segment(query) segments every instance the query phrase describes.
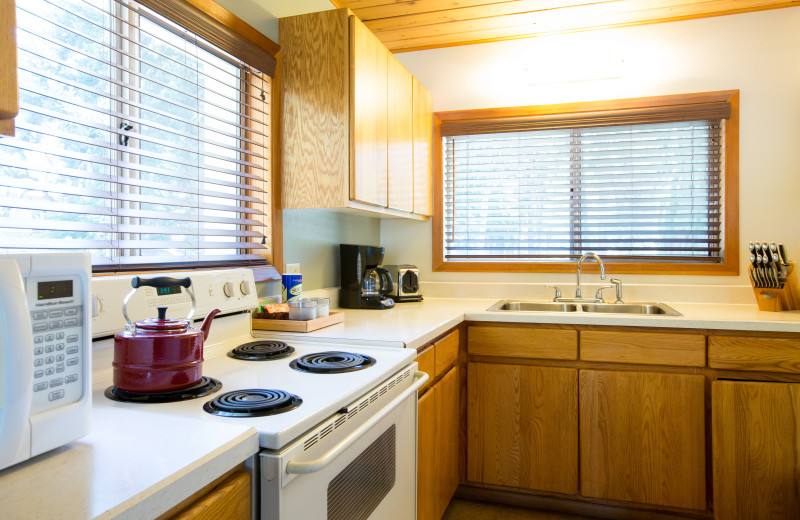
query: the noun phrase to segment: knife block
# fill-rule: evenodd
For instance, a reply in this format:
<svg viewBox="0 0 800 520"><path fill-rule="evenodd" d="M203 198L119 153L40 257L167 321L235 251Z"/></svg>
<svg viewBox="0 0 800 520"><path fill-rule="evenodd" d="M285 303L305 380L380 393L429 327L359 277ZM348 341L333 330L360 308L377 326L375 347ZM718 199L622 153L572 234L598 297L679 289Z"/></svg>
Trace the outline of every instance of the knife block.
<svg viewBox="0 0 800 520"><path fill-rule="evenodd" d="M787 268L786 281L778 288L753 288L756 298L759 310L764 311L776 312L800 309L800 285L794 262L790 262L790 264ZM753 267L749 265L748 269L752 271Z"/></svg>

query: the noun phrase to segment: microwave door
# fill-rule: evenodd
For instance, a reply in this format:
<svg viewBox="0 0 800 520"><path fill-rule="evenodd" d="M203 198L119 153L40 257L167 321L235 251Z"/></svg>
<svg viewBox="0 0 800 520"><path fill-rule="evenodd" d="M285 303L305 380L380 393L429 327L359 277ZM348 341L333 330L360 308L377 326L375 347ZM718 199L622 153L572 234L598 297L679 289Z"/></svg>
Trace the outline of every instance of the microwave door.
<svg viewBox="0 0 800 520"><path fill-rule="evenodd" d="M29 413L32 400L33 374L33 339L31 319L21 273L17 261L9 258L0 258L0 469L30 457L30 436Z"/></svg>

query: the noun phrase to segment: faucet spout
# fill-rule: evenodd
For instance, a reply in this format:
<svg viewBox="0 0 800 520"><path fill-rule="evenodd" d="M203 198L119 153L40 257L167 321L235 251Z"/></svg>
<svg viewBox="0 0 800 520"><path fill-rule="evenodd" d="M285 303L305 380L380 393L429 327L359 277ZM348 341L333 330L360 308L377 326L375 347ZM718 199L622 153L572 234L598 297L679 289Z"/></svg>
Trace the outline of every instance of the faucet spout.
<svg viewBox="0 0 800 520"><path fill-rule="evenodd" d="M578 262L577 269L577 274L576 291L575 298L578 299L582 298L581 291L581 272L582 264L586 258L593 258L599 263L600 269L600 277L603 281L606 278L604 269L604 265L601 259L597 254L592 252L589 252L583 255L582 255Z"/></svg>

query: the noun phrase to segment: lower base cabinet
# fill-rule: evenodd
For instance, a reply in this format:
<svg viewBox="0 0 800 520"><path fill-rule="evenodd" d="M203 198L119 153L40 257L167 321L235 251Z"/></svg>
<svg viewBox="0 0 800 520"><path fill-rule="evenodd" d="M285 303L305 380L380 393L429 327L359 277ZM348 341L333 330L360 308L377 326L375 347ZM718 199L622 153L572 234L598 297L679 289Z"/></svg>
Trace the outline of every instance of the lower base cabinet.
<svg viewBox="0 0 800 520"><path fill-rule="evenodd" d="M580 370L580 399L581 495L589 497L698 510L706 510L705 380L702 375L590 370Z"/></svg>
<svg viewBox="0 0 800 520"><path fill-rule="evenodd" d="M249 520L252 514L251 507L251 482L249 473L242 471L238 471L223 481L206 494L179 513L169 518L173 520Z"/></svg>
<svg viewBox="0 0 800 520"><path fill-rule="evenodd" d="M578 494L578 370L571 368L554 368L523 365L473 362L468 364L467 479L472 482L527 489L570 494Z"/></svg>
<svg viewBox="0 0 800 520"><path fill-rule="evenodd" d="M713 491L715 518L721 520L800 519L800 383L727 381L715 381L712 386Z"/></svg>
<svg viewBox="0 0 800 520"><path fill-rule="evenodd" d="M439 520L443 515L458 485L459 429L459 367L454 367L420 398L418 406L418 473L417 520Z"/></svg>

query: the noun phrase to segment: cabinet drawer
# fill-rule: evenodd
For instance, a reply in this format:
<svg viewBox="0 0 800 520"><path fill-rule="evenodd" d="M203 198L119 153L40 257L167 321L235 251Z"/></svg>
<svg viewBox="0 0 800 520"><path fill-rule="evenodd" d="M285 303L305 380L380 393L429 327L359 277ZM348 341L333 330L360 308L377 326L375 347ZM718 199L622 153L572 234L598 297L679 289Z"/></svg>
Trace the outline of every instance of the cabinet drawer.
<svg viewBox="0 0 800 520"><path fill-rule="evenodd" d="M420 389L420 393L429 387L435 377L434 366L435 353L433 344L416 357L418 365L418 370L427 373L429 376L429 380Z"/></svg>
<svg viewBox="0 0 800 520"><path fill-rule="evenodd" d="M435 354L435 361L434 372L437 377L442 374L452 365L456 362L458 354L459 340L459 331L455 330L434 344Z"/></svg>
<svg viewBox="0 0 800 520"><path fill-rule="evenodd" d="M800 372L800 339L733 336L710 336L709 341L709 367L721 369L794 373Z"/></svg>
<svg viewBox="0 0 800 520"><path fill-rule="evenodd" d="M516 327L493 327L471 326L468 330L468 353L472 355L541 359L577 360L578 331L572 330Z"/></svg>
<svg viewBox="0 0 800 520"><path fill-rule="evenodd" d="M583 331L580 335L580 359L586 361L627 363L703 367L705 363L705 336L696 334L595 331Z"/></svg>

